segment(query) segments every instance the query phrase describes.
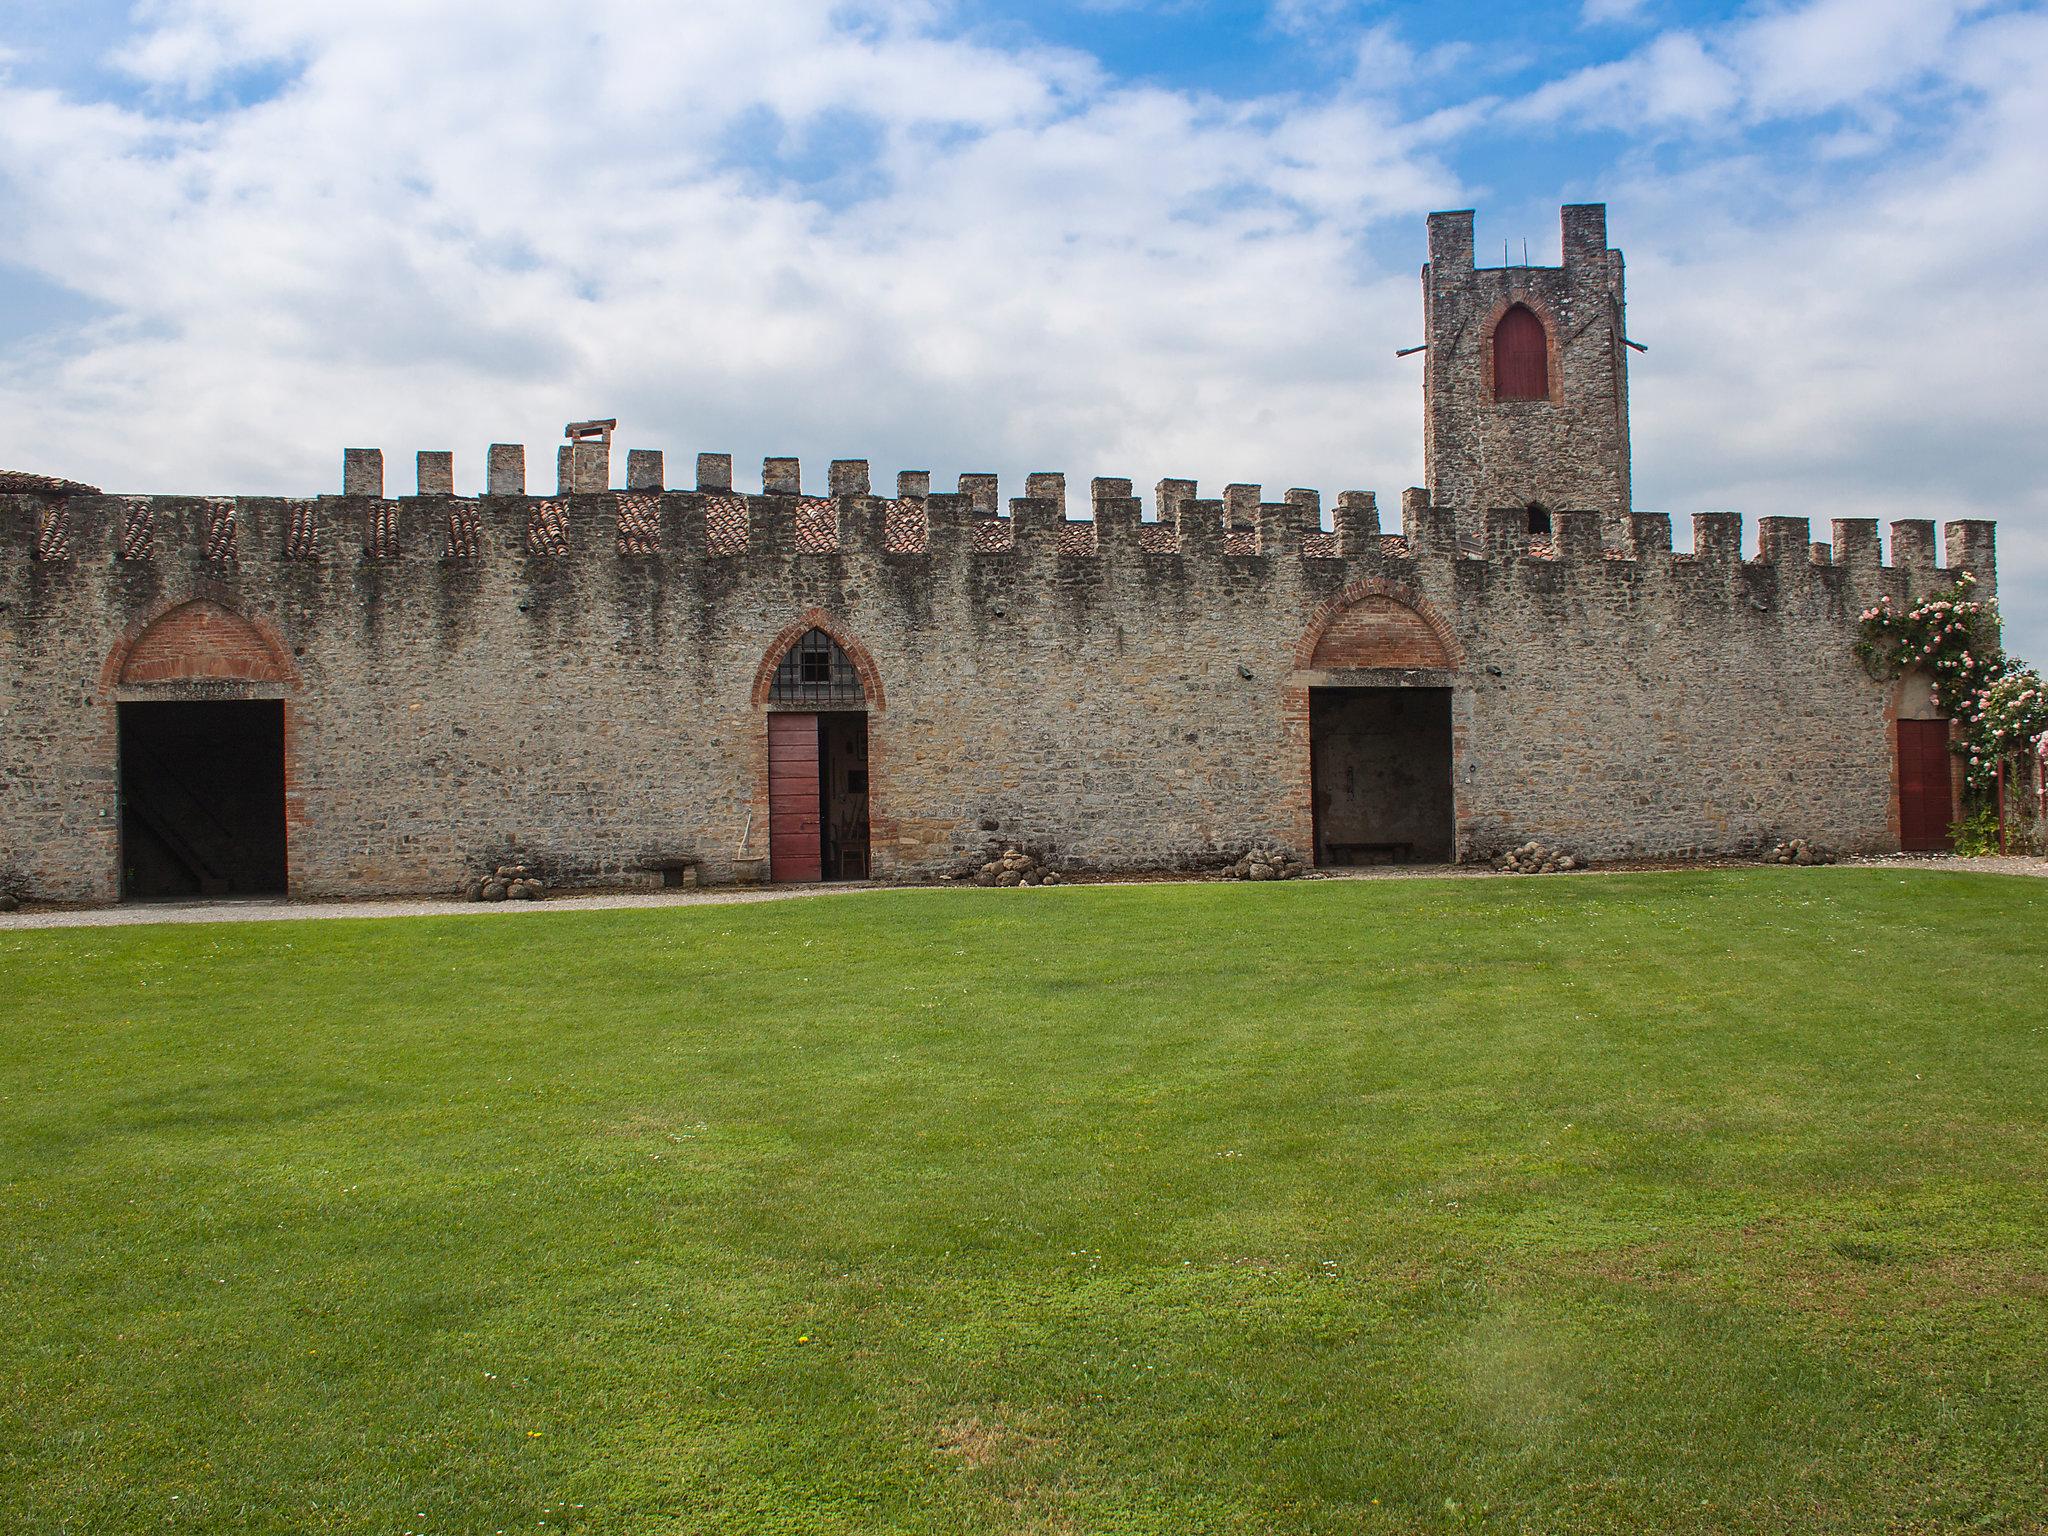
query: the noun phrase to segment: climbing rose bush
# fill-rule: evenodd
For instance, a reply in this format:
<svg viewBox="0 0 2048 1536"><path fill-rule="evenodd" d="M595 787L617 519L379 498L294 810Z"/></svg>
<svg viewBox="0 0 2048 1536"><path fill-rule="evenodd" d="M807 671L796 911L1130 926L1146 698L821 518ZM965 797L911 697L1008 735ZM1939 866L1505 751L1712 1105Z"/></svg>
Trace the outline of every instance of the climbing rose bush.
<svg viewBox="0 0 2048 1536"><path fill-rule="evenodd" d="M2048 683L2031 667L2015 667L1985 689L1974 700L1971 710L1963 716L1968 734L1970 774L1987 782L1995 777L1997 758L2037 750L2040 739L2048 732Z"/></svg>
<svg viewBox="0 0 2048 1536"><path fill-rule="evenodd" d="M1980 792L1994 783L1999 759L2034 749L2048 727L2048 690L2039 674L2002 650L1995 600L1974 599L1975 579L1965 572L1950 589L1920 598L1902 610L1886 598L1862 614L1856 653L1878 675L1894 678L1912 669L1922 671L1933 681L1935 708L1959 722L1961 739L1954 748L1965 761L1965 783Z"/></svg>

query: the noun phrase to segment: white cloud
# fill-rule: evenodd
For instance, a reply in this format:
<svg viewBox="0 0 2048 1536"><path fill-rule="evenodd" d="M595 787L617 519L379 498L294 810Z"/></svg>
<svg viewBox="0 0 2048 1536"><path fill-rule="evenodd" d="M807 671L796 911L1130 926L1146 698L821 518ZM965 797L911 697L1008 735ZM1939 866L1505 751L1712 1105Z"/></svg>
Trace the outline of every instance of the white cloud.
<svg viewBox="0 0 2048 1536"><path fill-rule="evenodd" d="M1665 31L1617 62L1550 81L1516 102L1459 94L1442 71L1421 109L1371 87L1379 64L1415 61L1391 30L1354 28L1342 40L1361 72L1335 90L1242 101L1118 81L1072 50L997 48L954 34L933 8L768 0L673 7L586 0L572 29L546 0L372 0L310 8L247 0L162 0L121 55L149 84L144 106L118 106L0 79L0 204L12 263L85 294L101 317L0 356L0 462L129 489L299 492L334 488L342 444L457 448L460 484L478 485L485 442L526 438L539 484L562 421L618 414L631 444L666 448L680 480L697 450L804 454L814 484L827 457L872 455L878 470L1041 469L1394 490L1420 477L1420 382L1390 351L1416 337L1423 212L1470 200L1448 160L1550 123L1614 128L1621 152L1552 186L1498 188L1521 204L1607 196L1630 265L1632 327L1654 350L1635 364L1637 489L1646 507L1733 507L1748 515L1997 516L2021 648L2047 649L2048 488L2033 369L2048 320L2048 16L1869 0L1867 48L1834 0L1761 12L1711 32ZM806 183L820 135L859 138L851 179ZM283 65L291 84L254 107L218 108L225 83ZM1747 125L1820 113L1809 140L1757 137Z"/></svg>
<svg viewBox="0 0 2048 1536"><path fill-rule="evenodd" d="M2036 362L2048 332L2048 279L2036 257L2048 230L2048 16L1989 17L1925 63L1981 99L1934 151L1876 161L1855 174L1822 159L1792 175L1750 163L1715 164L1680 179L1643 174L1612 188L1630 245L1631 327L1654 348L1633 370L1639 503L1667 507L1727 506L1754 517L1776 513L1812 516L1822 538L1828 517L1998 518L2008 614L2020 650L2048 656L2048 450L2041 431Z"/></svg>
<svg viewBox="0 0 2048 1536"><path fill-rule="evenodd" d="M1650 125L1707 123L1726 115L1740 99L1741 83L1734 70L1711 55L1697 36L1684 31L1665 33L1628 58L1589 67L1543 86L1507 110L1506 116L1515 121L1626 129Z"/></svg>
<svg viewBox="0 0 2048 1536"><path fill-rule="evenodd" d="M1370 223L1454 197L1454 183L1403 124L1362 100L1238 103L1108 82L1089 58L1055 50L999 52L934 31L927 15L786 0L668 10L590 0L566 33L552 4L272 6L249 0L184 0L123 55L182 100L256 64L290 58L302 72L277 100L195 121L16 90L0 98L0 164L39 167L4 193L20 236L13 257L96 298L115 314L57 358L45 353L0 368L0 459L58 463L107 485L303 491L329 485L342 442L456 447L463 482L478 480L482 443L516 433L547 442L570 417L619 414L634 437L685 458L701 448L873 457L942 470L1045 467L1319 482L1413 479L1410 434L1361 440L1357 421L1413 417L1407 376L1355 366L1413 328L1410 286L1359 281L1357 242ZM745 127L799 145L835 113L856 115L872 134L871 194L849 207L824 206L733 135Z"/></svg>
<svg viewBox="0 0 2048 1536"><path fill-rule="evenodd" d="M1588 25L1598 25L1636 21L1645 9L1648 0L1584 0L1582 8L1582 23Z"/></svg>
<svg viewBox="0 0 2048 1536"><path fill-rule="evenodd" d="M1959 16L1977 7L1962 0L1813 0L1762 14L1731 33L1727 51L1745 79L1751 111L1762 117L1812 111L1840 105L1915 77L1940 60Z"/></svg>
<svg viewBox="0 0 2048 1536"><path fill-rule="evenodd" d="M1516 117L1529 121L1565 121L1612 128L1702 123L1733 118L1751 124L1857 104L1938 71L1958 25L1991 0L1805 0L1753 12L1711 31L1664 30L1626 58L1585 67L1539 89L1517 108ZM1615 19L1614 0L1587 0L1586 19Z"/></svg>
<svg viewBox="0 0 2048 1536"><path fill-rule="evenodd" d="M1350 15L1364 8L1359 0L1271 0L1267 10L1268 23L1281 32L1299 36L1315 35L1326 32Z"/></svg>

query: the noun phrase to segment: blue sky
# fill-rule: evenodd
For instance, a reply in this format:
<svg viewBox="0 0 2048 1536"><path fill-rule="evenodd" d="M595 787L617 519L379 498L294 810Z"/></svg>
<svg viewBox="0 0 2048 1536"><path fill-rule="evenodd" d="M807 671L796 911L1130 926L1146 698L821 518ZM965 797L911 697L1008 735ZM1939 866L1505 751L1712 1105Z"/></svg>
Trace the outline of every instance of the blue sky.
<svg viewBox="0 0 2048 1536"><path fill-rule="evenodd" d="M1774 516L1998 517L2012 643L2048 658L2048 458L2037 372L2048 334L2048 13L2017 0L1589 0L1568 4L1122 3L642 0L361 0L325 7L263 0L14 0L0 12L0 211L14 235L0 259L0 462L132 489L306 493L335 486L343 444L456 448L459 484L480 482L485 443L525 439L541 462L567 418L617 414L629 443L666 449L678 481L697 450L802 455L815 482L831 456L869 456L883 481L897 468L1193 477L1394 493L1421 478L1419 370L1391 353L1421 337L1415 276L1430 208L1476 206L1481 249L1555 260L1559 203L1603 199L1629 264L1631 330L1653 348L1632 371L1638 507L1675 513L1723 509Z"/></svg>

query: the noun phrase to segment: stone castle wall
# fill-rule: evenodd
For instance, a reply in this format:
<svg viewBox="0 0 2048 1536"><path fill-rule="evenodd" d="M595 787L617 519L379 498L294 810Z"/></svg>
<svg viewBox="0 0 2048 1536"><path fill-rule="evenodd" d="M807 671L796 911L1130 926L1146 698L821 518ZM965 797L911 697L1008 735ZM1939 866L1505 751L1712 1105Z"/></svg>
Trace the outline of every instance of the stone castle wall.
<svg viewBox="0 0 2048 1536"><path fill-rule="evenodd" d="M1758 558L1741 559L1738 518L1696 518L1696 554L1673 555L1667 518L1627 518L1625 552L1603 551L1600 513L1561 513L1553 541L1532 548L1521 513L1485 515L1462 553L1454 513L1412 494L1398 535L1381 531L1372 498L1347 492L1326 529L1312 492L1269 503L1233 487L1248 533L1186 481L1163 481L1152 519L1122 480L1095 481L1091 522L1066 520L1060 477L1039 477L997 518L993 477L965 477L961 494L934 494L912 473L891 499L869 496L865 464L834 464L831 497L800 496L794 461L769 461L762 495L733 495L728 462L705 456L696 491L662 490L659 455L633 455L627 492L605 491L608 445L585 446L563 463L564 495L529 498L510 453L492 452L493 496L458 498L442 455L421 455L422 496L384 499L380 460L351 454L347 496L308 500L0 495L0 874L45 900L114 900L118 860L117 701L207 695L285 699L292 894L443 892L515 844L560 883L607 883L664 858L695 857L713 881L767 848L765 673L783 643L818 622L854 654L869 682L872 852L882 878L935 876L998 840L1031 842L1107 870L1216 862L1258 840L1310 847L1308 690L1323 684L1409 682L1452 688L1458 853L1479 859L1532 837L1597 857L1745 849L1792 834L1855 850L1894 846L1885 692L1851 656L1860 610L1940 584L1931 523L1894 523L1885 565L1874 520L1835 522L1830 546L1811 546L1805 519L1765 519ZM215 608L251 621L263 644L202 682L164 680L182 647L205 648ZM1317 641L1338 632L1322 660L1368 661L1378 611L1421 616L1443 652L1388 650L1380 659L1445 666L1316 670ZM1949 523L1945 561L1995 582L1990 524ZM131 647L147 634L146 661L122 680ZM193 601L212 606L148 627Z"/></svg>

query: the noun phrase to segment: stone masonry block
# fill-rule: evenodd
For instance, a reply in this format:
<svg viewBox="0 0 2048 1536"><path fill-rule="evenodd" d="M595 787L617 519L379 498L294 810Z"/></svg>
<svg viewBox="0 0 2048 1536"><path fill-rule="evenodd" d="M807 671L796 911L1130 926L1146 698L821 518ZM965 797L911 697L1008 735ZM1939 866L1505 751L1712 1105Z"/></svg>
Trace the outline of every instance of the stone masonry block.
<svg viewBox="0 0 2048 1536"><path fill-rule="evenodd" d="M422 496L435 495L453 495L454 489L453 452L445 450L420 450L416 456L417 493Z"/></svg>
<svg viewBox="0 0 2048 1536"><path fill-rule="evenodd" d="M373 448L353 448L344 450L343 495L382 498L384 491L384 470L382 449Z"/></svg>
<svg viewBox="0 0 2048 1536"><path fill-rule="evenodd" d="M660 450L633 449L627 454L626 487L632 491L659 491L664 489L665 474L664 455Z"/></svg>
<svg viewBox="0 0 2048 1536"><path fill-rule="evenodd" d="M486 491L490 496L523 496L526 489L525 448L519 444L495 443L488 448Z"/></svg>

